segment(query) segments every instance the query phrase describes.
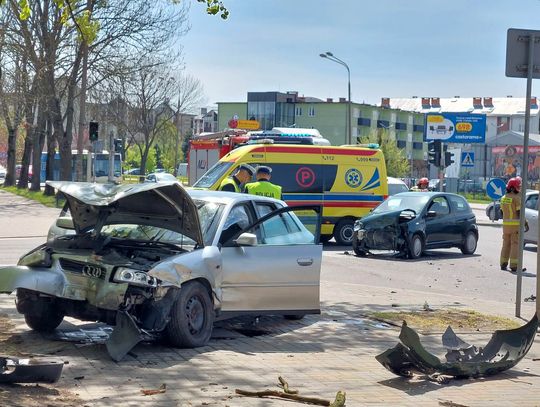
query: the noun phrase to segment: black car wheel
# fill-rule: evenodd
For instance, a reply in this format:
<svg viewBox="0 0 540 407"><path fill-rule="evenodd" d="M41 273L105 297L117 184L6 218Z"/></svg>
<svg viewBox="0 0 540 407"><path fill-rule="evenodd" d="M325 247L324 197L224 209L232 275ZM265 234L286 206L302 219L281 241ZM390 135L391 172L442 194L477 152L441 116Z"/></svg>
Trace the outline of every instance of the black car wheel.
<svg viewBox="0 0 540 407"><path fill-rule="evenodd" d="M33 330L39 332L52 332L60 325L63 320L64 316L60 309L56 305L49 302L43 302L38 313L25 313L24 316L26 324Z"/></svg>
<svg viewBox="0 0 540 407"><path fill-rule="evenodd" d="M496 220L494 218L495 211L494 213L494 208L492 205L490 208L489 206L488 212L487 214L489 219L492 221Z"/></svg>
<svg viewBox="0 0 540 407"><path fill-rule="evenodd" d="M171 319L166 329L166 333L170 342L173 346L191 348L203 346L207 343L211 336L214 319L214 315L213 304L207 289L204 285L196 281L192 281L182 285L177 299L171 310Z"/></svg>
<svg viewBox="0 0 540 407"><path fill-rule="evenodd" d="M366 257L368 253L364 250L359 247L359 243L358 241L357 234L355 231L353 238L352 244L354 253L358 256L362 257Z"/></svg>
<svg viewBox="0 0 540 407"><path fill-rule="evenodd" d="M476 235L473 231L469 231L466 235L463 244L461 248L462 253L465 254L471 255L472 254L476 251L477 245L477 240L478 240Z"/></svg>
<svg viewBox="0 0 540 407"><path fill-rule="evenodd" d="M415 234L411 239L409 245L409 258L411 259L415 259L420 258L424 250L424 241L422 237L418 234Z"/></svg>
<svg viewBox="0 0 540 407"><path fill-rule="evenodd" d="M336 225L334 229L334 233L333 234L337 244L342 245L351 245L352 243L354 231L354 221L351 219L341 219Z"/></svg>

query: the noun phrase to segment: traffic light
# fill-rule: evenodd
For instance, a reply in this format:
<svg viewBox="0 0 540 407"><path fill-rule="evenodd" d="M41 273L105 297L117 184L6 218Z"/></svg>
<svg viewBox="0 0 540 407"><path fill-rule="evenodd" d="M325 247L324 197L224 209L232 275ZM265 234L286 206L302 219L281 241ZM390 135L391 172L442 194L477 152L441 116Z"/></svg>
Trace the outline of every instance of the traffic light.
<svg viewBox="0 0 540 407"><path fill-rule="evenodd" d="M447 151L447 147L448 146L444 145L443 150L444 154L443 157L443 161L442 166L445 168L449 166L455 162L454 159L454 153L450 152Z"/></svg>
<svg viewBox="0 0 540 407"><path fill-rule="evenodd" d="M123 140L121 139L114 139L114 151L117 153L123 153Z"/></svg>
<svg viewBox="0 0 540 407"><path fill-rule="evenodd" d="M429 155L428 162L430 163L437 167L441 167L441 144L442 144L440 140L434 140L436 141L432 141L428 142L428 157Z"/></svg>
<svg viewBox="0 0 540 407"><path fill-rule="evenodd" d="M99 125L98 122L91 121L90 123L89 121L89 140L93 142L98 140L99 129Z"/></svg>

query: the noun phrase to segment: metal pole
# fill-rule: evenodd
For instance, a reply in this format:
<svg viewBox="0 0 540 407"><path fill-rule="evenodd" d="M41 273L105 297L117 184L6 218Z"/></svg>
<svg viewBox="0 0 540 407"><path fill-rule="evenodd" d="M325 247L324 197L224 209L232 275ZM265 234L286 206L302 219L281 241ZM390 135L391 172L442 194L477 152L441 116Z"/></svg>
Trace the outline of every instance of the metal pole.
<svg viewBox="0 0 540 407"><path fill-rule="evenodd" d="M114 180L114 136L113 131L109 131L109 159L108 178L108 182L113 184Z"/></svg>
<svg viewBox="0 0 540 407"><path fill-rule="evenodd" d="M523 155L522 170L521 204L519 230L518 260L517 269L515 317L521 317L522 276L523 256L524 229L525 221L525 202L528 177L528 154L529 140L530 120L531 92L533 71L534 45L536 37L532 34L529 38L528 59L528 67L526 91L526 102Z"/></svg>
<svg viewBox="0 0 540 407"><path fill-rule="evenodd" d="M345 64L346 69L347 67L348 77L348 145L352 144L352 110L351 93L351 89L350 72L349 67Z"/></svg>

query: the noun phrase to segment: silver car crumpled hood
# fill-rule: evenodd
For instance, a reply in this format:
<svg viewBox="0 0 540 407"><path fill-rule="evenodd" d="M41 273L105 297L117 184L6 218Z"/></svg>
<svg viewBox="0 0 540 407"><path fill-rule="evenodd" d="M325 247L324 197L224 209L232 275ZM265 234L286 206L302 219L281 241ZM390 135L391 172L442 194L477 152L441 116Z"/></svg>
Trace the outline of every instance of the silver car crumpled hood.
<svg viewBox="0 0 540 407"><path fill-rule="evenodd" d="M67 200L75 228L78 233L93 229L98 223L109 224L137 224L160 227L180 233L195 241L199 246L203 246L203 240L196 205L187 192L178 182L129 184L103 184L82 182L52 181L47 181L47 184L61 192Z"/></svg>

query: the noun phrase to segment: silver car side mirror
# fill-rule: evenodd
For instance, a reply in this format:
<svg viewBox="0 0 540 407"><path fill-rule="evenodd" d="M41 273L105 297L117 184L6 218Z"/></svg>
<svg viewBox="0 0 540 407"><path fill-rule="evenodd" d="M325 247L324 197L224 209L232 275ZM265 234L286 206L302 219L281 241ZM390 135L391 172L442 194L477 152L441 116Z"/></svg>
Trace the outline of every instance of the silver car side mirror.
<svg viewBox="0 0 540 407"><path fill-rule="evenodd" d="M234 241L237 245L242 246L256 246L257 244L257 237L255 234L249 233L243 233Z"/></svg>
<svg viewBox="0 0 540 407"><path fill-rule="evenodd" d="M59 217L56 222L56 226L63 229L67 229L74 230L75 228L73 223L73 219L70 217Z"/></svg>

